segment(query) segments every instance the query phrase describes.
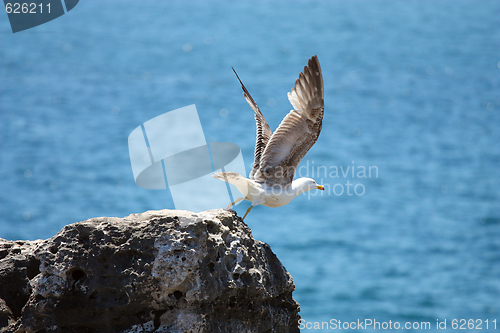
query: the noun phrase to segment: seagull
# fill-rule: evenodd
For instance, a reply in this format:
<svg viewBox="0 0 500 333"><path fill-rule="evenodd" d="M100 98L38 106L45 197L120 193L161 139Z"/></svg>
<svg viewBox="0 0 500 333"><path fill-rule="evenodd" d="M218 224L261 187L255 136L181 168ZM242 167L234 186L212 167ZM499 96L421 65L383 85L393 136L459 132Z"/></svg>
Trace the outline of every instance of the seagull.
<svg viewBox="0 0 500 333"><path fill-rule="evenodd" d="M322 126L322 120L324 112L324 95L323 80L320 65L316 55L309 59L308 64L295 82L295 86L288 94L288 98L293 108L282 121L278 128L273 133L262 113L234 69L233 70L239 81L243 90L243 95L255 114L256 126L256 141L253 167L248 179L235 172L218 172L211 176L215 178L233 184L243 196L230 203L227 209L231 209L233 205L244 199L252 203L244 215L243 221L252 208L258 205L263 205L269 207L281 207L291 202L294 198L303 193L315 189L324 190L324 186L317 184L314 179L304 177L293 180L295 172L301 160L318 139Z"/></svg>

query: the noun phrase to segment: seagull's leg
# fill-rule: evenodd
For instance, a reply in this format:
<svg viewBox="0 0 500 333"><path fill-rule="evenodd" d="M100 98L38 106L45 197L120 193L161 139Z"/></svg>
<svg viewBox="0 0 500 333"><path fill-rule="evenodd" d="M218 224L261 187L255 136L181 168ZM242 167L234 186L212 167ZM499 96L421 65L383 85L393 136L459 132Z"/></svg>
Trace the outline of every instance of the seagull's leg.
<svg viewBox="0 0 500 333"><path fill-rule="evenodd" d="M243 216L242 220L244 220L247 215L254 206L255 205L251 205L247 210L244 216Z"/></svg>
<svg viewBox="0 0 500 333"><path fill-rule="evenodd" d="M237 203L244 199L246 197L241 197L237 199L234 202L230 203L226 209L229 210L231 210L232 206L233 206Z"/></svg>

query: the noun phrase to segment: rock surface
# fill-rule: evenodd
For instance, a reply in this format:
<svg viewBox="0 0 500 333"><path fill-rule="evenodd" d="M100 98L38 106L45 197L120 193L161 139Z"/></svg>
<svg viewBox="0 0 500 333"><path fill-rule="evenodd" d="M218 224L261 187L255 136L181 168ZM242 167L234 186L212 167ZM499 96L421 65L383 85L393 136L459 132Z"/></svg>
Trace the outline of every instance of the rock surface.
<svg viewBox="0 0 500 333"><path fill-rule="evenodd" d="M0 239L0 331L5 332L227 332L298 332L299 304L291 297L294 286L292 278L267 244L254 239L249 228L233 211L213 210L194 214L187 211L162 210L130 215L124 218L95 218L66 226L51 239L32 241L8 241Z"/></svg>

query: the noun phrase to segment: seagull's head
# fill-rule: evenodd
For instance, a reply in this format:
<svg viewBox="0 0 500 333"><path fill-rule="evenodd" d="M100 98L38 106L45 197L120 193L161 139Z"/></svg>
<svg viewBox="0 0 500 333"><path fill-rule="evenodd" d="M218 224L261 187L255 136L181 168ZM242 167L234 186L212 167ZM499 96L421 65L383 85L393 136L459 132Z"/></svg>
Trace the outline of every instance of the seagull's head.
<svg viewBox="0 0 500 333"><path fill-rule="evenodd" d="M292 186L296 188L298 192L301 192L298 194L305 192L316 189L323 190L324 190L324 186L317 184L317 183L314 179L302 177L296 180L292 183Z"/></svg>

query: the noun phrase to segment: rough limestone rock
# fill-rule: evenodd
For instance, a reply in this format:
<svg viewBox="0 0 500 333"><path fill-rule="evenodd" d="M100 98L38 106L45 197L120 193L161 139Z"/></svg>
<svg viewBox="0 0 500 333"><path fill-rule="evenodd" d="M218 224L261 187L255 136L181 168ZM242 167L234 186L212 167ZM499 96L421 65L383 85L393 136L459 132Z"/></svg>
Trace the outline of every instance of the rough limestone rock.
<svg viewBox="0 0 500 333"><path fill-rule="evenodd" d="M233 211L213 210L195 214L187 211L162 210L130 215L124 218L96 218L66 226L51 239L32 241L7 241L0 238L0 332L231 332L298 332L299 304L292 298L293 280L267 244L254 239L249 228Z"/></svg>

